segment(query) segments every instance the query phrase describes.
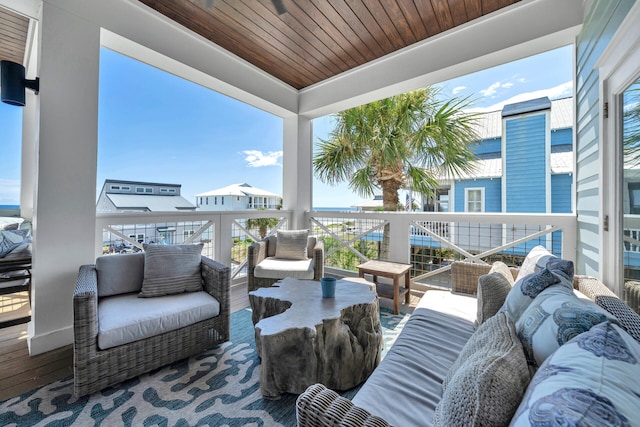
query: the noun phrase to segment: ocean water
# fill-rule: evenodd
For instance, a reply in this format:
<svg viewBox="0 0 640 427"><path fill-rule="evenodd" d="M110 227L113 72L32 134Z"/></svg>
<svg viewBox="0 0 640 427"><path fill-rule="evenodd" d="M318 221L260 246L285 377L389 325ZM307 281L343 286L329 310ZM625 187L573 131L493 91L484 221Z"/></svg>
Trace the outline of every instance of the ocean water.
<svg viewBox="0 0 640 427"><path fill-rule="evenodd" d="M20 209L19 205L0 205L0 217L11 217L18 216L20 213Z"/></svg>
<svg viewBox="0 0 640 427"><path fill-rule="evenodd" d="M349 207L313 207L313 210L318 211L357 211L358 209L359 208Z"/></svg>

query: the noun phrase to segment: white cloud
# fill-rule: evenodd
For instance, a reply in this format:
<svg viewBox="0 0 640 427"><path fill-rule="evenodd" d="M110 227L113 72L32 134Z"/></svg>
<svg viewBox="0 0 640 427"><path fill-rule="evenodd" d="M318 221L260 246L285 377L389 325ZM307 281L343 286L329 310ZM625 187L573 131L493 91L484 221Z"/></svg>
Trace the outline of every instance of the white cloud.
<svg viewBox="0 0 640 427"><path fill-rule="evenodd" d="M502 87L501 86L500 82L496 82L492 84L486 89L482 90L480 90L480 94L483 96L491 96L495 94L498 88Z"/></svg>
<svg viewBox="0 0 640 427"><path fill-rule="evenodd" d="M551 88L519 94L512 97L487 107L481 107L469 109L468 112L488 112L501 110L506 105L529 100L543 97L547 97L551 99L556 99L573 95L573 81L569 81Z"/></svg>
<svg viewBox="0 0 640 427"><path fill-rule="evenodd" d="M457 94L468 87L465 86L458 86L454 88L453 87L452 93L453 95L457 95Z"/></svg>
<svg viewBox="0 0 640 427"><path fill-rule="evenodd" d="M243 152L246 156L245 161L247 161L249 167L262 167L269 166L280 165L279 160L283 155L283 151L277 151L264 153L258 150L244 150Z"/></svg>
<svg viewBox="0 0 640 427"><path fill-rule="evenodd" d="M18 205L20 202L20 181L16 180L0 179L0 205Z"/></svg>
<svg viewBox="0 0 640 427"><path fill-rule="evenodd" d="M500 82L496 82L492 84L487 88L483 90L480 90L480 94L483 96L492 96L496 94L499 88L500 89L508 89L514 86L514 82L506 82L502 83Z"/></svg>

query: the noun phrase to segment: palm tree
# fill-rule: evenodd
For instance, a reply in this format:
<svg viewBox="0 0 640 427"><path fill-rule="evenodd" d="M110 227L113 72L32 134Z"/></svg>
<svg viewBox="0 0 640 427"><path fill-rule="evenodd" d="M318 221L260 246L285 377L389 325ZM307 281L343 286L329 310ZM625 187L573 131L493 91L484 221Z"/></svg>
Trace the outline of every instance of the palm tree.
<svg viewBox="0 0 640 427"><path fill-rule="evenodd" d="M279 223L279 219L274 217L269 217L267 218L250 218L247 220L246 227L249 229L257 228L261 239L266 238L267 230L274 227ZM259 210L266 210L263 208L259 208Z"/></svg>
<svg viewBox="0 0 640 427"><path fill-rule="evenodd" d="M363 197L371 197L381 188L383 197L383 207L385 211L397 211L399 202L398 191L403 188L429 196L433 195L438 185L438 177L453 176L472 170L475 157L471 145L478 137L474 130L475 115L463 112L471 103L466 99L438 100L438 89L428 87L343 111L336 115L336 125L328 140L321 140L313 159L314 173L321 181L334 185L347 181L352 191ZM387 256L388 227L385 228L381 258Z"/></svg>

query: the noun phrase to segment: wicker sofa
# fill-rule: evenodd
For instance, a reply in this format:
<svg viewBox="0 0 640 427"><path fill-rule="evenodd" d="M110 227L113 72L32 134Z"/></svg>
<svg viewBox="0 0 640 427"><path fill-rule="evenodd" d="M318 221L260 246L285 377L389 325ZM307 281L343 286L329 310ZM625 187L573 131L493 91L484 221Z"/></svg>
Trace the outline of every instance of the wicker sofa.
<svg viewBox="0 0 640 427"><path fill-rule="evenodd" d="M229 339L230 317L230 268L203 256L200 262L202 291L184 293L153 298L136 298L142 287L145 258L145 253L98 257L95 264L81 266L73 296L74 320L74 392L76 396L87 395L154 369L201 352ZM99 320L105 320L104 303L118 304L118 299L122 299L122 309L112 309L110 316L126 317L127 327L133 326L133 333L145 334L152 330L160 331L154 335L128 342L127 336L131 336L131 330L120 334L124 344L101 345ZM195 312L212 309L203 307L210 304L209 300L214 301L218 315L191 323Z"/></svg>
<svg viewBox="0 0 640 427"><path fill-rule="evenodd" d="M298 425L302 427L321 426L381 426L482 425L463 417L461 422L442 421L436 413L443 397L443 382L450 378L453 364L459 366L458 357L476 331L474 324L477 318L478 301L475 295L479 277L490 272L491 266L459 262L452 264L452 280L453 292L435 290L427 291L387 355L351 401L326 388L321 384L312 385L298 397L297 408ZM583 298L587 297L614 315L636 344L640 343L640 317L595 278L575 275L573 286ZM444 406L460 412L465 400L456 397L449 402L443 402ZM536 391L535 386L529 387L530 376L527 372L523 393ZM504 409L486 402L481 405L493 411ZM483 375L474 371L473 379ZM493 347L485 342L480 348ZM484 425L502 425L496 421ZM512 269L513 277L517 275L518 269ZM524 400L520 395L516 407ZM573 349L567 344L559 348ZM635 405L640 410L636 397ZM516 337L519 346L520 337Z"/></svg>

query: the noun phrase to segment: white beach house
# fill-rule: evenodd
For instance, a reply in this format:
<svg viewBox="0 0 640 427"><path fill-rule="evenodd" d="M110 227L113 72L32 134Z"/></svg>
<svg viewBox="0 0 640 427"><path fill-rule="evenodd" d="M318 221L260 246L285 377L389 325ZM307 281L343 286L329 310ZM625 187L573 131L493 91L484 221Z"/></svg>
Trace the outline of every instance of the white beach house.
<svg viewBox="0 0 640 427"><path fill-rule="evenodd" d="M205 211L230 211L250 209L278 209L282 207L282 197L274 193L254 187L246 183L239 183L202 193L196 195L196 202L198 210Z"/></svg>

